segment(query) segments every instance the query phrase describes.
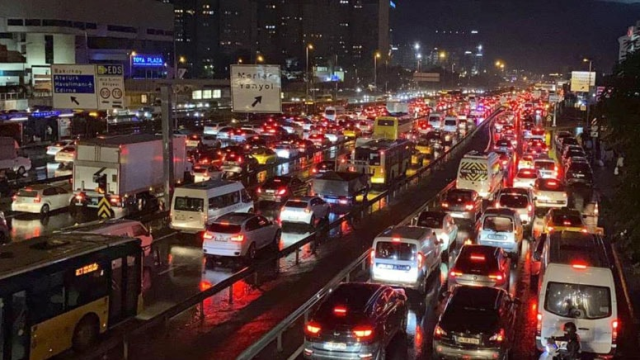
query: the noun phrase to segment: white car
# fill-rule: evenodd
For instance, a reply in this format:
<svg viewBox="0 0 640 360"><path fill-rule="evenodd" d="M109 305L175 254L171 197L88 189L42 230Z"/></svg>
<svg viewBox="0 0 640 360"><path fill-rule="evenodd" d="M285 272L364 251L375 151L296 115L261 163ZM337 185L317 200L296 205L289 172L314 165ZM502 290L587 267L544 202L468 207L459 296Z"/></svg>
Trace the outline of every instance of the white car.
<svg viewBox="0 0 640 360"><path fill-rule="evenodd" d="M206 230L203 235L203 249L205 258L209 262L221 258L227 258L244 259L249 263L255 259L259 249L270 247L278 250L280 241L281 231L279 226L263 216L250 213L234 213L236 212L223 215L216 219L212 224L208 225Z"/></svg>
<svg viewBox="0 0 640 360"><path fill-rule="evenodd" d="M424 211L419 215L416 226L426 227L431 229L436 233L436 237L441 241L440 246L441 253L447 252L456 246L456 241L458 234L458 227L450 214L442 211Z"/></svg>
<svg viewBox="0 0 640 360"><path fill-rule="evenodd" d="M325 138L332 142L333 143L344 141L345 137L344 136L341 132L328 132L324 134Z"/></svg>
<svg viewBox="0 0 640 360"><path fill-rule="evenodd" d="M520 169L515 176L513 180L513 187L518 188L531 188L534 186L535 182L538 178L537 170L529 168L525 169Z"/></svg>
<svg viewBox="0 0 640 360"><path fill-rule="evenodd" d="M297 148L289 144L280 144L276 146L275 146L274 150L279 158L285 158L287 159L292 158L298 156L299 152Z"/></svg>
<svg viewBox="0 0 640 360"><path fill-rule="evenodd" d="M2 160L0 160L0 169L10 169L16 173L21 177L25 175L32 167L31 161L28 157L16 156L15 158L11 158Z"/></svg>
<svg viewBox="0 0 640 360"><path fill-rule="evenodd" d="M206 181L213 179L221 179L223 172L218 168L214 166L197 166L193 168L194 183Z"/></svg>
<svg viewBox="0 0 640 360"><path fill-rule="evenodd" d="M69 163L74 161L75 154L76 150L75 145L69 145L59 151L55 154L54 160L59 163Z"/></svg>
<svg viewBox="0 0 640 360"><path fill-rule="evenodd" d="M552 159L535 159L533 166L538 172L540 178L545 179L556 179L558 176L558 166L556 162Z"/></svg>
<svg viewBox="0 0 640 360"><path fill-rule="evenodd" d="M564 184L560 180L554 179L537 179L534 185L533 191L534 189L535 208L566 207L568 203L567 195Z"/></svg>
<svg viewBox="0 0 640 360"><path fill-rule="evenodd" d="M289 199L281 209L279 218L281 223L300 223L307 224L314 226L317 220L324 219L328 217L330 210L329 204L322 199L316 196L311 197L296 197Z"/></svg>
<svg viewBox="0 0 640 360"><path fill-rule="evenodd" d="M70 139L66 139L68 140L63 140L56 142L51 145L47 147L46 154L50 156L54 156L61 150L66 147L70 145L74 145L75 141Z"/></svg>
<svg viewBox="0 0 640 360"><path fill-rule="evenodd" d="M215 147L219 147L221 146L221 142L217 139L216 135L203 135L201 139L202 144L206 146Z"/></svg>
<svg viewBox="0 0 640 360"><path fill-rule="evenodd" d="M523 155L518 161L517 169L519 170L524 169L530 169L534 168L534 161L532 156L530 155Z"/></svg>
<svg viewBox="0 0 640 360"><path fill-rule="evenodd" d="M54 210L62 209L68 207L74 194L61 186L45 184L39 184L20 189L16 195L14 195L11 210L16 212L39 213L45 215Z"/></svg>

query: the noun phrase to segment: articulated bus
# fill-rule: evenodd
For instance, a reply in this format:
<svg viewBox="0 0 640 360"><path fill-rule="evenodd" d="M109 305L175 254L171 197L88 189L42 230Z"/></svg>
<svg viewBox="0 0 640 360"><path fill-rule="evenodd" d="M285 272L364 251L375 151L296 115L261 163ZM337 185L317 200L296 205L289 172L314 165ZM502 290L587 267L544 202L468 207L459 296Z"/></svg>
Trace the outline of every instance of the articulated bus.
<svg viewBox="0 0 640 360"><path fill-rule="evenodd" d="M9 244L2 248L0 259L0 359L23 360L40 360L50 358L70 349L80 352L88 350L94 345L100 335L115 325L138 314L142 304L141 290L142 264L142 251L139 239L79 233L75 234L60 233Z"/></svg>
<svg viewBox="0 0 640 360"><path fill-rule="evenodd" d="M396 140L402 138L404 133L405 134L409 132L414 128L414 120L409 116L395 117L390 116L386 117L378 117L375 119L373 133L373 138L378 139Z"/></svg>
<svg viewBox="0 0 640 360"><path fill-rule="evenodd" d="M402 139L396 140L380 139L382 140L372 140L356 148L352 153L349 163L349 170L362 173L367 173L371 175L371 183L379 185L388 185L392 183L397 179L405 176L406 172L410 165L412 153L412 143L407 140Z"/></svg>

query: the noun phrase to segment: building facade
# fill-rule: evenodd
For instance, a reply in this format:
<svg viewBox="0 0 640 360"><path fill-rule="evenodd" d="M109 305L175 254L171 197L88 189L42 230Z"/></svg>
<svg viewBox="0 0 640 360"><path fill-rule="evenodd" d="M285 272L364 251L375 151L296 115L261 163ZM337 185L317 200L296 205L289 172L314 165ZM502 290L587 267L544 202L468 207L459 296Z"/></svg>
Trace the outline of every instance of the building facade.
<svg viewBox="0 0 640 360"><path fill-rule="evenodd" d="M635 51L640 49L640 20L638 20L634 26L630 26L627 30L627 32L625 35L618 38L619 46L619 52L618 61L622 61L626 58L627 54Z"/></svg>
<svg viewBox="0 0 640 360"><path fill-rule="evenodd" d="M0 63L0 69L12 68L6 77L0 73L0 85L25 84L37 89L46 88L49 81L50 64L58 64L123 63L128 77L135 74L139 77L149 76L156 77L164 76L172 63L174 25L172 5L152 0L111 0L107 2L96 0L66 0L63 7L60 2L45 0L3 0L0 9L0 45L6 46L7 50L19 53L25 58L24 63ZM131 67L135 53L152 55L157 58L167 59L158 67L146 67L137 72L135 65Z"/></svg>

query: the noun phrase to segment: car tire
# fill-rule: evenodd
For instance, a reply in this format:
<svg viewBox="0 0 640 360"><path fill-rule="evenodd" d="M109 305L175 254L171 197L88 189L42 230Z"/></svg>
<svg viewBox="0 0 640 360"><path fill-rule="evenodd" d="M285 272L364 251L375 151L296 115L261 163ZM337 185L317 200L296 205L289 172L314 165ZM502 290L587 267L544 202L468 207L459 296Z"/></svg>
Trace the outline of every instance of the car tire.
<svg viewBox="0 0 640 360"><path fill-rule="evenodd" d="M84 316L76 326L73 335L72 342L72 346L75 352L83 353L89 350L97 341L99 333L99 319L95 314L91 313Z"/></svg>
<svg viewBox="0 0 640 360"><path fill-rule="evenodd" d="M255 243L251 243L245 255L245 261L247 264L251 264L255 260L257 253L257 251Z"/></svg>
<svg viewBox="0 0 640 360"><path fill-rule="evenodd" d="M41 215L45 216L49 214L50 210L50 208L48 204L44 204L41 209L40 212Z"/></svg>
<svg viewBox="0 0 640 360"><path fill-rule="evenodd" d="M17 174L21 177L25 176L26 170L24 166L20 166L17 170Z"/></svg>

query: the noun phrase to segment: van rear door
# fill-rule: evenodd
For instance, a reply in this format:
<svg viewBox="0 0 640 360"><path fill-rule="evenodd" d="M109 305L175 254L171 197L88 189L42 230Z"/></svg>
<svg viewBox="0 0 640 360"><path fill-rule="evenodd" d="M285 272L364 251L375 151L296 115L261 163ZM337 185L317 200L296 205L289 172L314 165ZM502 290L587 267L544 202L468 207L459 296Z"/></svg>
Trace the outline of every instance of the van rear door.
<svg viewBox="0 0 640 360"><path fill-rule="evenodd" d="M420 246L418 241L407 241L398 238L388 239L384 238L375 241L372 256L372 275L377 280L389 281L393 283L402 282L415 282L420 274L420 268L424 260L423 255L420 251Z"/></svg>
<svg viewBox="0 0 640 360"><path fill-rule="evenodd" d="M197 229L205 230L205 223L207 219L206 204L207 206L205 199L201 197L193 197L176 195L174 199L173 206L171 213L171 219L172 223L176 228Z"/></svg>

